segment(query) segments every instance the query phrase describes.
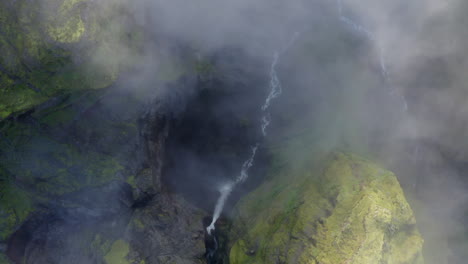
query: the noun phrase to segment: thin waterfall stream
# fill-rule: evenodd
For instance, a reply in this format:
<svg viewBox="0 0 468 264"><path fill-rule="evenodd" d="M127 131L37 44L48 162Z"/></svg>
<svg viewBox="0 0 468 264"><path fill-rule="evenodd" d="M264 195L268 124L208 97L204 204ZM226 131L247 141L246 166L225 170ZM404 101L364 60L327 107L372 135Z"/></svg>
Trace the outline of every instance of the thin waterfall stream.
<svg viewBox="0 0 468 264"><path fill-rule="evenodd" d="M270 124L271 120L270 114L268 110L271 104L272 100L278 97L282 94L282 87L276 70L281 54L285 52L295 41L299 35L297 31L293 37L283 49L279 53L278 51L274 53L269 75L270 79L269 85L270 91L264 103L261 107L262 112L261 125L262 136L265 137L267 133L267 129ZM219 190L220 194L215 207L211 224L206 229L209 235L215 229L215 225L223 210L226 201L232 191L237 185L243 183L248 178L249 174L248 175L249 170L254 164L255 159L260 143L258 142L251 147L251 153L248 159L243 164L239 175L235 180L222 185Z"/></svg>

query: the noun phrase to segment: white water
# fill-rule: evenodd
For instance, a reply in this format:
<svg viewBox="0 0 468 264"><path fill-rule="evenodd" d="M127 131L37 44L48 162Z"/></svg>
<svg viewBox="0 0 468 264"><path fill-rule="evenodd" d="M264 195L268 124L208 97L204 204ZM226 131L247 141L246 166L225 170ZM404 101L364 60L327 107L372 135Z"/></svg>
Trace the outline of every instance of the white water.
<svg viewBox="0 0 468 264"><path fill-rule="evenodd" d="M279 58L279 53L275 51L273 60L270 71L270 92L266 99L264 105L260 108L264 111L265 111L269 108L271 100L279 96L282 92L282 88L279 81L276 70L276 68Z"/></svg>
<svg viewBox="0 0 468 264"><path fill-rule="evenodd" d="M374 34L364 26L357 23L350 18L345 16L343 13L343 0L337 0L338 12L340 21L341 21L359 34L363 35L370 41L374 43L379 54L380 73L387 84L388 85L390 81L389 73L387 67L384 50L383 49L377 40ZM404 96L396 91L395 89L390 86L389 94L393 96L398 97L401 101L405 113L408 109L407 101Z"/></svg>
<svg viewBox="0 0 468 264"><path fill-rule="evenodd" d="M261 120L262 124L261 126L262 128L262 132L263 136L266 136L266 129L269 125L271 121L271 119L269 115L266 115L262 117L262 122Z"/></svg>
<svg viewBox="0 0 468 264"><path fill-rule="evenodd" d="M236 184L244 182L248 177L248 170L252 167L256 154L259 144L257 143L253 148L252 146L252 151L251 155L249 159L245 161L242 167L241 172L239 176L236 181Z"/></svg>
<svg viewBox="0 0 468 264"><path fill-rule="evenodd" d="M243 164L239 175L234 182L230 182L222 186L219 191L220 195L215 206L212 222L207 228L208 235L215 229L215 224L222 212L227 199L236 185L244 182L248 177L248 171L253 166L256 154L260 143L257 142L254 146L251 147L251 155ZM261 120L261 127L262 135L266 137L266 131L271 121L270 115L268 111L272 100L276 98L282 94L282 88L277 73L276 69L280 56L280 52L275 52L273 58L270 69L270 81L269 85L270 91L264 103L261 107L263 114ZM281 53L285 52L294 42L300 34L296 32L293 37L282 50Z"/></svg>
<svg viewBox="0 0 468 264"><path fill-rule="evenodd" d="M215 226L214 226L222 211L226 200L232 191L233 187L237 184L231 182L221 187L220 192L220 196L217 201L214 212L213 217L213 219L211 223L207 228L208 235L212 233L210 232L215 229Z"/></svg>

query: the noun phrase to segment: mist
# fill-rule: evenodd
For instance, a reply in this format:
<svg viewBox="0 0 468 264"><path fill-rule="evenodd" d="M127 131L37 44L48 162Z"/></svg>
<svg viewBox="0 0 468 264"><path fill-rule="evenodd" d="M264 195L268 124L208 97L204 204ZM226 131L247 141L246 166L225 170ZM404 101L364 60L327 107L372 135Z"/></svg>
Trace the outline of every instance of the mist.
<svg viewBox="0 0 468 264"><path fill-rule="evenodd" d="M236 186L222 216L229 218L230 211L238 199L261 183L273 152L284 148L282 159L297 167L307 163L312 153L316 154L342 150L360 154L395 172L416 215L417 224L425 240L424 256L427 263L463 263L468 243L466 232L468 202L466 170L468 163L468 112L466 83L468 35L466 31L468 4L460 0L361 1L357 0L291 0L221 0L145 0L133 1L39 0L31 2L40 7L34 11L26 6L19 8L17 18L28 17L30 12L38 13L36 22L48 29L47 41L69 52L72 62L87 77L75 82L89 82L98 87L112 87L109 98L100 103L98 114L111 119L139 120L138 130L127 147L104 149L111 156L130 149L140 158L125 171L137 175L137 167L154 167L155 155L167 155L167 161L157 169L162 177L151 176L157 193L162 190L182 195L193 206L212 214L221 190L226 183L237 179L256 142L261 143L247 184ZM275 52L282 52L276 69L283 93L271 102L269 132L263 137L261 128L262 106L269 93L270 69ZM67 16L56 18L56 12L80 9L79 19L86 25L97 22L97 28L78 29L72 37L59 33ZM83 149L93 133L84 129L73 139ZM65 229L73 229L69 223L82 218L68 212L62 214ZM163 143L153 141L156 128L168 134ZM170 125L154 128L143 123L164 120ZM107 205L111 208L123 207L121 200L112 198ZM49 144L41 138L30 144L42 149ZM134 194L139 202L149 197L145 190ZM163 150L147 150L164 144L168 146ZM112 218L116 210L102 216ZM34 157L22 161L29 164ZM91 76L100 76L98 83ZM92 196L95 189L86 190ZM130 213L124 210L124 219Z"/></svg>

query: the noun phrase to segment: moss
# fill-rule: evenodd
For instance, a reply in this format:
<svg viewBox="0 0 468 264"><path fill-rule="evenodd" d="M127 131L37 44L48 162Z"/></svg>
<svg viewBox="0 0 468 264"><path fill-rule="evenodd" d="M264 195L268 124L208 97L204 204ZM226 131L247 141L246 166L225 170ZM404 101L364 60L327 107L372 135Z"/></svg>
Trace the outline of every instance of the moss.
<svg viewBox="0 0 468 264"><path fill-rule="evenodd" d="M49 11L56 11L47 17L49 18L47 29L48 34L52 37L55 41L63 43L69 43L78 42L84 34L85 30L85 26L83 21L81 18L81 9L79 4L87 1L84 0L64 0L61 4L57 9Z"/></svg>
<svg viewBox="0 0 468 264"><path fill-rule="evenodd" d="M104 257L106 263L109 264L128 264L132 263L127 259L127 256L130 250L129 244L123 240L116 240L112 245L110 250Z"/></svg>
<svg viewBox="0 0 468 264"><path fill-rule="evenodd" d="M98 186L115 179L118 171L123 170L123 167L113 158L91 151L86 153L82 153L67 145L58 145L58 152L43 153L50 158L40 160L36 163L30 164L30 170L35 171L35 176L42 176L40 181L32 179L24 179L27 180L34 180L33 184L38 191L52 195L60 195L81 189L88 186Z"/></svg>
<svg viewBox="0 0 468 264"><path fill-rule="evenodd" d="M195 63L195 71L200 75L207 75L213 73L215 69L213 64L210 61L206 60L200 60Z"/></svg>
<svg viewBox="0 0 468 264"><path fill-rule="evenodd" d="M119 172L125 169L116 158L111 155L100 153L92 149L84 151L79 150L75 145L58 142L42 133L42 131L35 126L30 126L17 122L4 122L0 130L5 140L0 142L2 164L5 168L14 173L18 180L27 185L39 194L48 197L60 195L78 190L85 187L101 185L119 178Z"/></svg>
<svg viewBox="0 0 468 264"><path fill-rule="evenodd" d="M63 24L55 21L54 25L48 26L48 32L51 37L56 41L64 43L70 43L79 41L85 30L84 24L79 15L73 15L64 22Z"/></svg>
<svg viewBox="0 0 468 264"><path fill-rule="evenodd" d="M372 264L377 263L408 264L418 264L423 263L421 251L423 241L415 227L415 218L394 175L370 162L352 155L337 154L328 159L324 168L310 166L299 169L287 169L275 172L269 180L252 193L243 198L236 206L236 216L232 230L234 241L230 253L230 263L319 263L326 264L347 263Z"/></svg>
<svg viewBox="0 0 468 264"><path fill-rule="evenodd" d="M13 262L10 262L7 256L2 253L0 253L0 264L10 264Z"/></svg>
<svg viewBox="0 0 468 264"><path fill-rule="evenodd" d="M15 231L18 226L23 223L34 210L33 204L30 195L14 184L12 179L2 170L0 173L0 221L0 240L4 240Z"/></svg>
<svg viewBox="0 0 468 264"><path fill-rule="evenodd" d="M130 185L133 187L131 188L136 188L136 184L135 175L131 175L131 176L127 178L126 182Z"/></svg>
<svg viewBox="0 0 468 264"><path fill-rule="evenodd" d="M101 255L103 256L111 250L112 242L108 240L102 238L100 234L96 234L93 240L90 245L90 249L97 252Z"/></svg>
<svg viewBox="0 0 468 264"><path fill-rule="evenodd" d="M137 56L138 45L143 39L136 29L128 33L132 27L128 26L128 16L119 11L119 5L108 4L113 7L107 9L96 3L91 3L86 0L50 0L46 8L38 1L18 0L13 3L7 2L0 2L0 74L0 119L4 119L10 115L26 111L56 96L79 90L98 89L110 86L117 78L120 71L136 62L128 59ZM73 50L80 55L80 65L75 64L72 58L70 50L71 44L79 41L81 46L73 46ZM91 8L86 8L88 18L84 21L81 17L85 7L90 4L95 5ZM69 45L56 45L63 42Z"/></svg>
<svg viewBox="0 0 468 264"><path fill-rule="evenodd" d="M133 218L132 221L132 225L138 229L139 230L143 230L145 227L144 223L138 218Z"/></svg>
<svg viewBox="0 0 468 264"><path fill-rule="evenodd" d="M40 103L44 102L48 98L41 95L37 92L30 89L27 85L23 83L24 84L17 84L4 86L0 91L0 118L4 118L8 116L13 113L20 111L24 109L28 109Z"/></svg>

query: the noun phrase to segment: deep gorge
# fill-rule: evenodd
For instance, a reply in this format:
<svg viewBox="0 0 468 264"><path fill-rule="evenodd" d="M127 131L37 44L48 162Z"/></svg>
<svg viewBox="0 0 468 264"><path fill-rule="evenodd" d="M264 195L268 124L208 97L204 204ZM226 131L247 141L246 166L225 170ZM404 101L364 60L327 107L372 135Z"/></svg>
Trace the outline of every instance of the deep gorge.
<svg viewBox="0 0 468 264"><path fill-rule="evenodd" d="M398 1L390 3L347 0L333 2L319 1L203 1L195 3L172 1L5 0L0 5L0 264L140 264L173 263L246 264L250 263L371 264L466 263L467 186L466 99L468 95L465 82L467 40L463 32L466 4L456 0L441 6L437 1ZM281 94L268 103L268 111L262 109L275 81L282 87ZM218 220L212 216L226 186L230 188ZM206 229L212 222L215 228L210 235ZM237 180L247 171L246 180Z"/></svg>

